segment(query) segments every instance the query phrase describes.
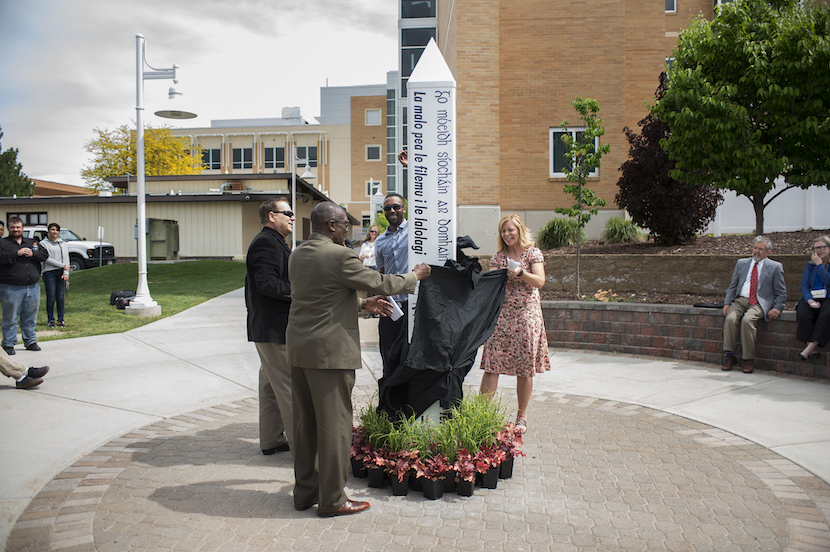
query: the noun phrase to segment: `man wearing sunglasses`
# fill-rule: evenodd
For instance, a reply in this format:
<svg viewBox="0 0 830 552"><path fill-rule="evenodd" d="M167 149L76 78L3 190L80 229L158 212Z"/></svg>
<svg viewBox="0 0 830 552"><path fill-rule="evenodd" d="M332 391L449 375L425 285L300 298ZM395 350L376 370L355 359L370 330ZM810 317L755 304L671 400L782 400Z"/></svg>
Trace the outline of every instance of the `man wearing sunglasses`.
<svg viewBox="0 0 830 552"><path fill-rule="evenodd" d="M409 272L408 261L408 231L404 198L399 194L392 192L386 196L383 206L384 214L390 226L375 240L375 259L377 271L387 274L405 274ZM392 296L399 304L405 315L394 321L390 318L380 318L379 323L379 347L383 365L383 377L386 377L400 365L402 349L402 340L407 340L408 326L408 294Z"/></svg>
<svg viewBox="0 0 830 552"><path fill-rule="evenodd" d="M247 271L245 285L245 296L248 313L247 320L248 340L255 343L261 362L259 374L259 422L261 451L266 455L287 451L293 446L292 429L292 402L290 373L285 342L285 336L291 301L291 288L288 277L288 262L290 251L285 239L292 232L295 218L287 199L281 197L264 201L258 210L263 229L251 242L246 259Z"/></svg>

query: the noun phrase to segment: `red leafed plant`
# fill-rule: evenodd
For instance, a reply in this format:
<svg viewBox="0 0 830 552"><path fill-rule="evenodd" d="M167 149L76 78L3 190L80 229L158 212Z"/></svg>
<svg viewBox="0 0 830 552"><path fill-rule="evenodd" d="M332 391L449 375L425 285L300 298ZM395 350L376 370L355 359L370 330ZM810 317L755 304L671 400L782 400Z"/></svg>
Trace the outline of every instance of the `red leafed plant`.
<svg viewBox="0 0 830 552"><path fill-rule="evenodd" d="M474 483L477 470L476 469L476 464L472 455L465 449L460 449L458 452L457 459L453 467L457 473L459 479Z"/></svg>
<svg viewBox="0 0 830 552"><path fill-rule="evenodd" d="M498 448L506 454L504 460L521 456L526 456L522 451L523 442L521 433L516 431L514 423L510 422L501 430L497 434L496 439Z"/></svg>
<svg viewBox="0 0 830 552"><path fill-rule="evenodd" d="M420 460L414 467L417 477L423 477L427 479L436 480L446 472L450 470L454 469L454 465L448 461L447 457L443 454L439 453L433 457Z"/></svg>
<svg viewBox="0 0 830 552"><path fill-rule="evenodd" d="M399 482L402 482L405 475L419 462L418 457L418 450L403 450L393 453L389 453L389 457L386 464L388 473L397 477Z"/></svg>

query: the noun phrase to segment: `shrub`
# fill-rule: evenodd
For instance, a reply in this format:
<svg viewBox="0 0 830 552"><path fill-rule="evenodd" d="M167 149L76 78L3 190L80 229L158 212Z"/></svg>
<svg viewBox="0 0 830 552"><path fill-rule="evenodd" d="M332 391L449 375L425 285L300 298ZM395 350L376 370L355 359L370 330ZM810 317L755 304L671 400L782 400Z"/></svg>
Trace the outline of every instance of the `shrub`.
<svg viewBox="0 0 830 552"><path fill-rule="evenodd" d="M716 208L723 198L719 191L709 186L700 186L686 182L681 182L669 177L669 171L675 168L675 163L660 146L660 140L670 135L668 125L650 114L638 123L642 128L641 136L625 126L624 131L630 144L629 157L621 166L622 175L618 182L620 191L616 196L616 204L628 211L634 223L643 228L648 228L657 243L665 245L676 245L693 242L696 234L704 229L714 217ZM662 72L656 94L658 101L666 90L666 75Z"/></svg>
<svg viewBox="0 0 830 552"><path fill-rule="evenodd" d="M612 217L606 223L602 235L603 242L609 244L624 243L628 243L641 241L642 235L640 230L631 220L627 220L622 217Z"/></svg>
<svg viewBox="0 0 830 552"><path fill-rule="evenodd" d="M545 250L575 244L577 233L578 223L575 219L553 218L537 233L536 240L537 244L540 249ZM582 241L585 240L584 230L581 234Z"/></svg>

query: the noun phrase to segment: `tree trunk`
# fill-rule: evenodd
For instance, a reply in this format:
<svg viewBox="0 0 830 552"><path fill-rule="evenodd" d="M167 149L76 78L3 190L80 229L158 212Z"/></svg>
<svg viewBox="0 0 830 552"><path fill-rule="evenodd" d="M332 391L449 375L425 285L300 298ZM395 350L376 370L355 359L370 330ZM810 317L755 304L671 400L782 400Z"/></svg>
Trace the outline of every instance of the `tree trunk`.
<svg viewBox="0 0 830 552"><path fill-rule="evenodd" d="M763 235L764 231L764 195L753 195L750 199L752 201L755 213L756 224L755 231L755 235Z"/></svg>

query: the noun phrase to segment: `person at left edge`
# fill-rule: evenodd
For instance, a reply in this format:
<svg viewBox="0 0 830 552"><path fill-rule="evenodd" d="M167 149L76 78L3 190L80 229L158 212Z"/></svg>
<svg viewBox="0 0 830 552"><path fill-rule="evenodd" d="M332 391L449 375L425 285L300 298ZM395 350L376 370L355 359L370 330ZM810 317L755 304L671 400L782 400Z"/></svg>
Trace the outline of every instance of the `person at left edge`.
<svg viewBox="0 0 830 552"><path fill-rule="evenodd" d="M2 306L2 347L8 355L14 355L17 338L18 318L25 348L31 351L40 351L35 332L36 320L40 299L40 287L38 282L41 274L41 265L48 257L48 252L28 238L23 236L23 222L19 217L13 216L8 219L9 236L0 240L0 306Z"/></svg>
<svg viewBox="0 0 830 552"><path fill-rule="evenodd" d="M264 201L258 210L263 228L250 244L246 259L247 272L245 283L248 340L254 342L261 361L259 376L259 420L260 448L265 455L288 451L292 443L292 405L290 371L287 358L285 335L291 302L291 288L288 276L288 265L290 249L284 238L292 233L295 217L286 198L281 197Z"/></svg>
<svg viewBox="0 0 830 552"><path fill-rule="evenodd" d="M380 295L361 301L357 296L358 290L384 295L412 292L417 280L426 278L432 270L423 262L405 275L385 275L364 266L354 251L343 246L349 223L345 210L333 202L322 202L311 213L312 234L289 258L289 278L292 283L292 302L286 334L291 377L294 412L294 440L292 444L295 477L294 500L296 510L306 510L318 503L317 515L323 517L354 514L369 508L368 502L350 500L344 490L347 477L353 414L351 396L355 380L355 370L361 367L360 340L357 317L360 307L386 315L390 305Z"/></svg>

